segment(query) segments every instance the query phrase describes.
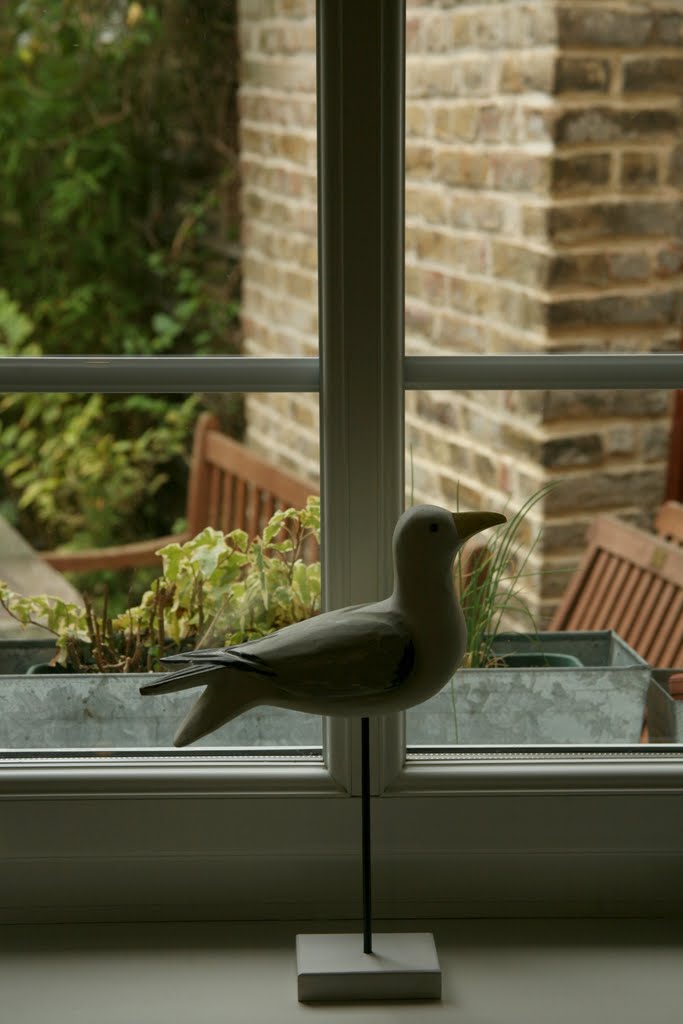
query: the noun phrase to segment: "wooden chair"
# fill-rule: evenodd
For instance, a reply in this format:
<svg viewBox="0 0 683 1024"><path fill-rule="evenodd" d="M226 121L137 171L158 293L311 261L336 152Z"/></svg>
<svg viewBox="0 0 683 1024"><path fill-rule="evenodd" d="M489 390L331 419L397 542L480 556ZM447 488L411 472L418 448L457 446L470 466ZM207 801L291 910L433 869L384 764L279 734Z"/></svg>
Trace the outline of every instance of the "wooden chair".
<svg viewBox="0 0 683 1024"><path fill-rule="evenodd" d="M189 478L186 512L188 528L182 533L111 547L78 551L59 551L41 552L41 556L48 564L62 572L116 569L159 564L160 558L154 552L169 543L184 543L209 525L227 532L236 528L244 529L251 538L260 531L277 508L303 508L310 495L318 493L315 485L280 470L220 431L218 419L209 412L200 414L195 428ZM310 559L317 557L317 546L310 545L305 556Z"/></svg>
<svg viewBox="0 0 683 1024"><path fill-rule="evenodd" d="M613 629L653 667L683 667L683 548L659 535L648 533L609 515L596 518L588 532L588 546L552 620L550 630L580 630ZM669 516L662 512L661 519L666 536L674 535Z"/></svg>

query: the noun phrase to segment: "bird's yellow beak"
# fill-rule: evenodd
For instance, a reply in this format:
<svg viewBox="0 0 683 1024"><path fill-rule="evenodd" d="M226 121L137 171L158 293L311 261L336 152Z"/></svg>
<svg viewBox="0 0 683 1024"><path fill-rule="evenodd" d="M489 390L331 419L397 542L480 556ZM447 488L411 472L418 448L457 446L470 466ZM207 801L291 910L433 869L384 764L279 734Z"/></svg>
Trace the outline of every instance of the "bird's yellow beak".
<svg viewBox="0 0 683 1024"><path fill-rule="evenodd" d="M461 541L462 542L477 533L492 526L501 524L507 522L506 516L495 512L457 512L452 514L455 525Z"/></svg>

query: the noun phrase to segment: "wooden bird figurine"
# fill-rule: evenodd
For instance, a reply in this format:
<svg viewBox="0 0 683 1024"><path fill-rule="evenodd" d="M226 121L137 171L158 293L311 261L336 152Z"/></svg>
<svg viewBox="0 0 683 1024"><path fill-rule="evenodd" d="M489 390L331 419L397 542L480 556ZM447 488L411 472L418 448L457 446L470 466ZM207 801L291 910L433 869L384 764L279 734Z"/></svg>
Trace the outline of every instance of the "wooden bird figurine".
<svg viewBox="0 0 683 1024"><path fill-rule="evenodd" d="M401 711L426 700L438 692L451 677L465 655L467 635L465 622L454 588L453 563L456 552L469 537L482 530L507 521L503 515L489 512L453 513L434 505L421 505L408 509L398 520L393 539L395 585L391 596L379 602L334 610L288 626L268 636L222 649L205 649L163 658L163 662L184 665L164 679L141 686L142 694L161 694L198 686L206 686L177 731L173 744L182 747L208 734L253 707L267 705L322 715L367 716Z"/></svg>

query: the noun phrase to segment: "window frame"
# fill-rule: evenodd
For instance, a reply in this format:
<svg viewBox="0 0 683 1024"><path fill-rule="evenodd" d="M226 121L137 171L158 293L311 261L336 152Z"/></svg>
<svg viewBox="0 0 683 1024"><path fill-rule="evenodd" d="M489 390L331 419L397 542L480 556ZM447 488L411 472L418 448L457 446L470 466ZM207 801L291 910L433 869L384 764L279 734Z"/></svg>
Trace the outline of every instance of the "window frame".
<svg viewBox="0 0 683 1024"><path fill-rule="evenodd" d="M3 360L4 390L124 391L145 388L151 391L320 391L325 607L384 597L391 583L390 535L403 501L403 399L405 388L566 387L683 387L683 356L403 357L403 96L405 8L393 0L318 0L320 359L46 357ZM0 878L0 920L85 920L295 916L358 916L360 911L357 826L360 736L357 722L327 719L323 764L298 764L279 756L264 764L197 755L180 758L119 758L113 763L43 757L0 764ZM540 758L531 751L479 759L457 752L448 764L406 763L404 715L373 720L371 748L379 913L402 916L428 915L611 912L644 913L680 905L683 897L669 895L665 872L683 853L683 757L680 751L586 751Z"/></svg>

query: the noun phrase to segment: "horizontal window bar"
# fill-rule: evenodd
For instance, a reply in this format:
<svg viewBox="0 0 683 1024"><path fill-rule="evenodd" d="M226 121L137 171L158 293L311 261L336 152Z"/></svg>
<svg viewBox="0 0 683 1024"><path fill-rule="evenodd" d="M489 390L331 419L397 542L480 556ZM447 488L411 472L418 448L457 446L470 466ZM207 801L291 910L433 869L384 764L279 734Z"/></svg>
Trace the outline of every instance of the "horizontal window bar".
<svg viewBox="0 0 683 1024"><path fill-rule="evenodd" d="M6 357L0 361L0 392L172 393L215 392L316 392L319 387L319 359L312 357L291 358L217 357L105 357L49 356L41 357ZM407 390L464 390L626 389L683 388L683 353L634 355L604 354L406 357L405 362L405 386Z"/></svg>
<svg viewBox="0 0 683 1024"><path fill-rule="evenodd" d="M683 353L644 355L601 354L480 356L407 357L405 362L406 388L410 390L549 390L683 388Z"/></svg>
<svg viewBox="0 0 683 1024"><path fill-rule="evenodd" d="M31 761L0 758L0 805L5 800L28 800L54 796L85 796L89 799L105 796L120 798L157 794L184 796L213 796L224 798L229 795L288 796L345 796L343 790L336 784L323 764L277 756L260 764L251 759L189 756L167 759L162 757L145 759L128 758L87 760L43 757Z"/></svg>
<svg viewBox="0 0 683 1024"><path fill-rule="evenodd" d="M8 357L0 361L0 392L144 393L245 392L317 392L319 385L319 362L317 358L264 358L233 356L180 357L118 356L109 357L46 356L42 357Z"/></svg>
<svg viewBox="0 0 683 1024"><path fill-rule="evenodd" d="M561 751L551 749L539 750L524 758L524 750L510 751L507 757L495 753L479 755L481 760L470 758L458 751L453 751L450 764L409 759L401 774L385 792L386 797L431 796L478 792L520 794L593 791L604 793L634 791L658 793L683 792L683 759L679 746L669 751L637 748L614 751L608 748L576 753L564 758Z"/></svg>

